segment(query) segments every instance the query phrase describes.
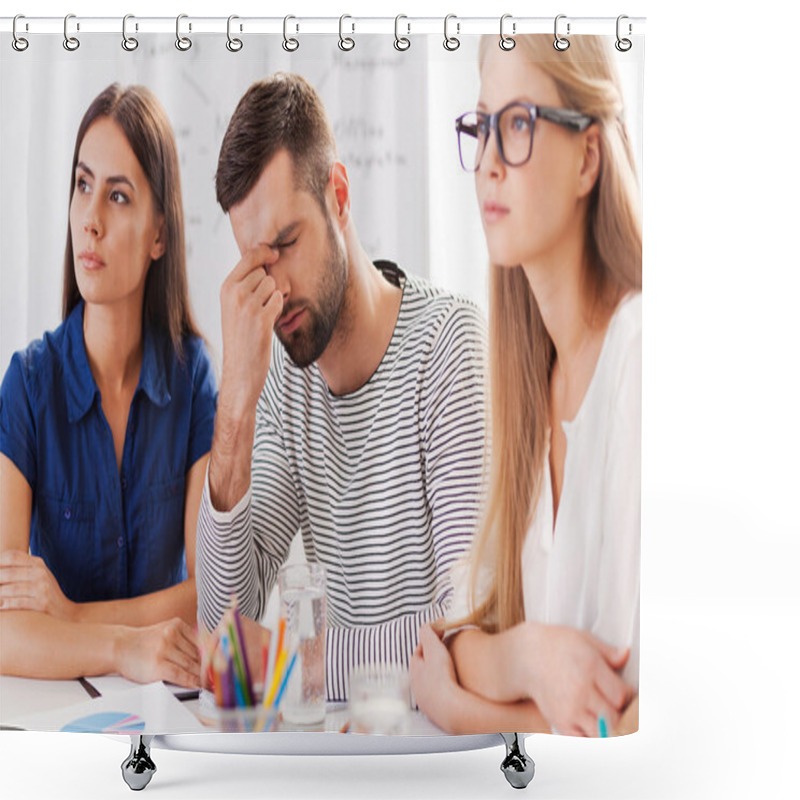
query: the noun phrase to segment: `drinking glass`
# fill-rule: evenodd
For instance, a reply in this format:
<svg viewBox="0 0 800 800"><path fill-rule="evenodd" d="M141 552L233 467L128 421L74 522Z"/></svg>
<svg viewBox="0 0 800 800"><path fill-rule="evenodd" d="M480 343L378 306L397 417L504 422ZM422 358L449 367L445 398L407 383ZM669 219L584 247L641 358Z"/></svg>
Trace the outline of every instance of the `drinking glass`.
<svg viewBox="0 0 800 800"><path fill-rule="evenodd" d="M324 721L325 711L326 576L324 566L318 563L302 563L283 566L279 572L280 615L285 621L284 647L287 651L286 668L296 654L296 659L281 704L282 715L285 722L305 726L315 725Z"/></svg>

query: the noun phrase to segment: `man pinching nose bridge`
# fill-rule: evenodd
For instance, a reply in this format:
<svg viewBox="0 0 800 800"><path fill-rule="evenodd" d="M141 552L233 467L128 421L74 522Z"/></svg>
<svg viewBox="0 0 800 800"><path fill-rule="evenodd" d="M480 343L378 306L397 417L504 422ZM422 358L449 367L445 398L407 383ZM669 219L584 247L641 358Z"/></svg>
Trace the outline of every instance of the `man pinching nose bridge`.
<svg viewBox="0 0 800 800"><path fill-rule="evenodd" d="M474 305L407 273L390 261L371 261L361 244L352 218L350 184L345 166L338 161L331 127L319 97L303 77L278 73L252 85L239 102L222 143L216 178L217 199L229 217L241 258L221 287L223 362L214 437L198 523L197 559L199 616L208 627L215 626L234 594L244 615L259 620L295 534L300 531L307 560L323 563L327 573L326 689L329 700L346 700L349 669L369 660L408 666L421 625L442 617L450 598L449 568L469 546L479 511L484 463L485 385L485 323Z"/></svg>

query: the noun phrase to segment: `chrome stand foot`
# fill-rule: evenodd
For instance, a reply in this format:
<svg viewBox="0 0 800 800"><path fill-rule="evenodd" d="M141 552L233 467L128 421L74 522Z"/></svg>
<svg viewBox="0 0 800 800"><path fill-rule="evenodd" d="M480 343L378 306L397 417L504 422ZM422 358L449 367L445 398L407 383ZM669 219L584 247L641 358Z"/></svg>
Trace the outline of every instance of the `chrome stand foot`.
<svg viewBox="0 0 800 800"><path fill-rule="evenodd" d="M533 760L527 754L524 747L524 738L520 734L514 733L501 733L505 743L507 755L501 765L501 769L510 785L515 788L522 789L526 787L534 777L535 767Z"/></svg>
<svg viewBox="0 0 800 800"><path fill-rule="evenodd" d="M140 791L147 786L156 770L156 766L150 757L150 746L153 736L149 735L136 735L131 737L131 752L121 765L122 775L127 785L134 791Z"/></svg>

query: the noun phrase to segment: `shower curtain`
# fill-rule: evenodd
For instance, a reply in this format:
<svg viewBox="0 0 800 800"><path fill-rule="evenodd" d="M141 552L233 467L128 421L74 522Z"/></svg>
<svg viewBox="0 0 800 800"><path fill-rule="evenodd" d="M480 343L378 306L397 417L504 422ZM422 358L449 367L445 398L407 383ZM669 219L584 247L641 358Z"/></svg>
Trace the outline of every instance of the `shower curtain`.
<svg viewBox="0 0 800 800"><path fill-rule="evenodd" d="M392 33L362 33L345 20L332 20L329 33L306 35L288 19L281 34L250 33L233 18L224 33L145 33L128 20L123 32L28 35L25 47L2 40L0 159L0 453L3 460L2 667L3 724L27 729L162 733L301 730L430 735L520 730L606 737L638 730L641 404L641 220L643 37L611 21L602 33L524 33L509 21L506 34L467 35L454 19L438 33L416 33L399 18ZM132 278L138 247L150 272L164 256L165 203L156 198L153 217L123 218L142 199L159 193L127 128L105 110L82 131L88 108L112 85L146 88L167 118L177 154L188 304L201 342L191 370L156 355L144 310L138 343L138 371L123 419L115 474L109 384L87 326L146 286ZM81 658L49 650L17 621L46 617L58 624L81 626L61 608L126 601L188 581L199 597L199 621L181 646L199 678L189 689L98 667L81 674ZM279 373L258 398L250 489L228 508L213 509L213 466L230 373L241 352L233 337L226 348L226 281L258 245L274 253L257 264L292 315L276 318L269 369ZM279 74L309 88L324 112L335 149L323 178L306 178L306 156L292 156L291 196L269 196L275 153L247 167L243 141L260 142L256 126L231 139L247 90ZM303 729L287 722L279 690L307 680L302 646L278 648L286 626L275 577L282 562L322 562L327 570L326 721ZM358 667L376 669L365 703L379 713L389 672L397 671L405 705L401 725L385 731L355 719L350 683ZM294 331L320 318L340 261L339 300L319 352L305 365L292 349ZM315 225L287 215L296 192L315 201L303 212L325 222L322 255L311 249L283 273L279 262ZM161 567L160 510L172 502L176 569L158 587L147 579ZM164 472L146 452L164 448L181 425L187 429L180 471ZM189 376L184 421L144 425L145 408L177 408L183 372ZM355 264L375 262L382 283L369 302L353 288ZM271 634L250 660L252 703L245 703L249 618ZM243 188L225 208L225 145L230 169L239 168ZM281 507L268 514L258 502L288 471ZM215 660L226 646L233 700L225 704ZM142 606L142 630L174 617L156 603ZM366 366L355 385L336 385L334 375L362 358ZM116 259L124 266L98 295L91 286ZM368 316L384 342L350 336ZM190 469L211 451L212 469L192 486ZM115 227L131 238L98 256ZM123 141L111 159L105 117ZM272 713L246 715L245 705L265 707L273 681ZM278 545L274 526L289 505L288 522ZM79 426L107 418L109 425L93 435ZM115 613L94 609L110 630ZM199 526L184 524L192 503ZM71 270L74 303L64 303ZM138 176L105 167L130 164Z"/></svg>

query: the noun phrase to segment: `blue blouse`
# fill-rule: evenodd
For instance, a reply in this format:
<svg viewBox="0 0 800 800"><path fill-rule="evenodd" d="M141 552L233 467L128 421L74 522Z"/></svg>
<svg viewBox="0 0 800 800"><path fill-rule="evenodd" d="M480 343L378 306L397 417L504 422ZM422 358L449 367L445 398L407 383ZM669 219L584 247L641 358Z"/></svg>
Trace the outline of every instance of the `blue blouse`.
<svg viewBox="0 0 800 800"><path fill-rule="evenodd" d="M83 337L83 301L58 328L13 356L0 388L0 451L16 465L34 491L29 550L44 560L67 597L77 603L135 597L174 585L187 577L184 547L185 476L197 459L210 451L217 397L215 379L203 340L193 337L185 340L183 361L179 360L168 340L145 329L141 373L129 413L120 471L117 467L113 436L102 409L100 392L91 373Z"/></svg>

